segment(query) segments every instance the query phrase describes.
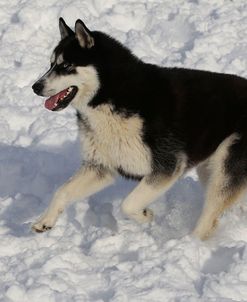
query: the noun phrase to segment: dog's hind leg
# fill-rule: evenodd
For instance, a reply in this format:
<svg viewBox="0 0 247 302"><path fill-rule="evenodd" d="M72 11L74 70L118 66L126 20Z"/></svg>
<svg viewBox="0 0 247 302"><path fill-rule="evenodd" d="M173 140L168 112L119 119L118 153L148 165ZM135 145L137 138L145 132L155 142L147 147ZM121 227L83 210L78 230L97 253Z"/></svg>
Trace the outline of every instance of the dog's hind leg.
<svg viewBox="0 0 247 302"><path fill-rule="evenodd" d="M203 186L205 188L206 188L209 180L210 172L209 164L209 160L205 160L205 161L199 164L196 168L197 174L199 178L200 182Z"/></svg>
<svg viewBox="0 0 247 302"><path fill-rule="evenodd" d="M208 189L207 193L204 207L201 215L193 232L194 235L202 240L204 240L208 238L217 226L218 220L221 215L224 211L227 208L239 199L241 195L244 191L242 187L236 188L232 188L232 189L224 187L224 184L216 186L212 182Z"/></svg>
<svg viewBox="0 0 247 302"><path fill-rule="evenodd" d="M70 179L62 186L58 189L54 195L52 200L48 208L45 212L37 222L33 224L32 229L37 232L43 232L52 228L55 224L59 214L63 212L66 206L70 203L74 201L88 197L93 194L99 191L105 187L113 183L114 179L113 175L109 171L102 167L93 165L87 165L89 166L84 166Z"/></svg>
<svg viewBox="0 0 247 302"><path fill-rule="evenodd" d="M198 222L193 232L193 234L203 240L209 237L217 225L218 219L225 209L238 200L245 191L246 183L245 177L239 177L245 174L240 171L242 169L246 170L246 154L242 159L240 154L234 158L236 154L235 151L239 149L240 143L237 139L236 135L232 135L223 141L209 160L210 173L206 193L206 198L203 210Z"/></svg>
<svg viewBox="0 0 247 302"><path fill-rule="evenodd" d="M124 214L140 223L144 223L149 222L153 219L153 213L149 208L145 208L162 194L166 192L175 182L183 173L185 169L185 164L183 163L178 167L176 168L172 175L167 175L161 174L154 176L148 176L144 177L134 190L130 193L122 203L121 207Z"/></svg>

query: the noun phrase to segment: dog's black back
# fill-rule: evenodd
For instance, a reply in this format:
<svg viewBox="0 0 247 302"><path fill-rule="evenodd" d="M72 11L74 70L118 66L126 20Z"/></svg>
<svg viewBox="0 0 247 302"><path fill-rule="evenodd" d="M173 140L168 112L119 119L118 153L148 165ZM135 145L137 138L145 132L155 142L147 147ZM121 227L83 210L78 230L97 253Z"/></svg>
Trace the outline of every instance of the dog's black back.
<svg viewBox="0 0 247 302"><path fill-rule="evenodd" d="M73 60L78 57L77 65L92 64L96 67L99 75L101 86L98 92L88 105L95 107L104 103L110 103L116 111L126 115L140 114L144 121L143 137L155 156L154 166L167 170L174 168L175 162L174 154L179 151L183 151L187 154L190 165L194 165L208 157L227 136L234 132L242 133L246 131L247 97L247 80L237 76L204 71L176 68L166 68L144 63L133 55L128 49L110 37L100 32L92 32L96 42L94 50L85 50L85 57L80 54L75 55L76 47L72 48L74 52L69 51L67 58ZM166 156L158 156L165 152ZM82 57L88 58L83 62Z"/></svg>

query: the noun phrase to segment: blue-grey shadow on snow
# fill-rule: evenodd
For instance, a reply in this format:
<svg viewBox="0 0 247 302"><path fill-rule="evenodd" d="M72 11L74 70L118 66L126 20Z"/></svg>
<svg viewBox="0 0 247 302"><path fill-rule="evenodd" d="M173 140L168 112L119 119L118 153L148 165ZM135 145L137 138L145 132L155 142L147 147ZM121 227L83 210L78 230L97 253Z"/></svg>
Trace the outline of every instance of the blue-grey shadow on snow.
<svg viewBox="0 0 247 302"><path fill-rule="evenodd" d="M203 190L198 180L195 180L190 177L184 177L177 182L168 192L163 194L159 199L150 205L150 206L154 211L155 218L153 223L144 225L143 229L158 239L161 235L163 239L179 238L190 233L194 227L198 219L202 209L204 197L203 194ZM93 225L97 227L105 227L115 232L117 231L117 218L113 216L113 202L119 200L123 200L134 188L139 183L132 181L128 181L121 178L118 178L115 184L93 196L88 200L89 208L86 213L84 219L84 225ZM120 215L118 218L124 219L124 215ZM117 206L121 206L119 202Z"/></svg>
<svg viewBox="0 0 247 302"><path fill-rule="evenodd" d="M4 209L0 215L0 219L12 235L17 236L30 236L30 225L34 218L42 213L49 203L54 191L70 177L80 166L81 161L80 156L79 139L74 142L69 142L56 149L43 150L2 145L0 145L0 197L4 205ZM192 228L200 213L202 204L202 191L198 182L187 176L175 184L172 189L161 197L158 202L155 202L152 206L156 215L154 225L150 228L150 232L155 236L156 232L165 234L167 238L176 238L189 232ZM124 199L128 194L137 184L137 182L125 180L119 177L115 184L92 196L88 201L89 209L86 211L83 222L85 226L93 225L97 227L105 227L115 232L117 231L117 221L113 214L113 201ZM69 222L76 223L76 214L73 206L67 210ZM125 219L122 215L120 219Z"/></svg>
<svg viewBox="0 0 247 302"><path fill-rule="evenodd" d="M160 236L167 241L167 240L180 238L191 233L198 219L202 209L204 198L203 189L199 181L187 176L185 176L175 183L171 189L167 193L162 195L152 206L155 214L155 221L147 231L149 233L158 241Z"/></svg>
<svg viewBox="0 0 247 302"><path fill-rule="evenodd" d="M85 215L84 221L85 225L93 225L99 227L105 227L115 232L117 231L117 223L116 219L113 215L113 202L117 200L123 200L128 194L137 184L137 182L126 180L120 177L119 176L114 184L100 192L96 194L90 198L88 203L89 207Z"/></svg>
<svg viewBox="0 0 247 302"><path fill-rule="evenodd" d="M26 236L30 235L30 224L34 217L40 215L47 206L54 191L72 175L76 169L80 168L80 160L79 141L64 144L58 149L43 150L10 146L4 145L0 145L0 205L4 203L4 209L0 215L0 219L12 235L17 236Z"/></svg>

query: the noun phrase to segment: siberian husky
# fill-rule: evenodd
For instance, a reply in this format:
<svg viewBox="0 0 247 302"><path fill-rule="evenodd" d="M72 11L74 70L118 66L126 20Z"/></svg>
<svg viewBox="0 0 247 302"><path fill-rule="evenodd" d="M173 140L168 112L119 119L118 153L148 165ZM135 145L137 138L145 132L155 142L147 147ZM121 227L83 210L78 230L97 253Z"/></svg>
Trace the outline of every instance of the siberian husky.
<svg viewBox="0 0 247 302"><path fill-rule="evenodd" d="M60 17L59 24L61 40L51 55L51 67L32 87L35 93L41 96L49 97L45 102L45 107L50 110L57 111L64 109L70 104L76 109L84 160L84 164L72 178L57 190L47 210L33 226L33 231L42 232L52 228L60 214L70 202L85 198L112 184L117 175L139 180L139 184L122 203L123 213L140 223L150 222L153 218L153 213L147 206L169 189L181 176L191 168L196 167L200 179L205 186L205 204L193 234L201 239L206 239L212 233L222 212L240 198L247 186L247 80L233 75L178 68L167 68L145 63L132 54L130 50L111 37L100 31L90 31L80 19L75 22L75 32L67 26L64 20Z"/></svg>

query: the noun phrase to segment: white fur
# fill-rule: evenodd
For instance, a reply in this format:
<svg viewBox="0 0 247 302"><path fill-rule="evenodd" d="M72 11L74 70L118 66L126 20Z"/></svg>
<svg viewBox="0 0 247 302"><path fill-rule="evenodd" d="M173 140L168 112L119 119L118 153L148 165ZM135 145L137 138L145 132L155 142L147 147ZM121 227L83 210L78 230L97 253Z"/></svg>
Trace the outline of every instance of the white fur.
<svg viewBox="0 0 247 302"><path fill-rule="evenodd" d="M55 60L57 64L61 64L64 60L63 58L63 54L60 54L57 58L56 60L56 54L55 51L54 51L51 56L50 59L51 64L54 64L55 62Z"/></svg>
<svg viewBox="0 0 247 302"><path fill-rule="evenodd" d="M63 63L64 59L63 60L63 55L61 54L59 55L58 56L56 61L58 65L62 63Z"/></svg>
<svg viewBox="0 0 247 302"><path fill-rule="evenodd" d="M97 92L100 87L100 84L98 76L96 69L92 66L87 66L85 67L77 67L76 70L78 74L76 76L75 74L74 84L71 84L71 86L74 85L78 87L78 92L75 98L73 99L71 103L74 108L76 108L80 113L85 107L85 106L93 97ZM70 82L68 83L73 82L73 79L72 79L68 81Z"/></svg>
<svg viewBox="0 0 247 302"><path fill-rule="evenodd" d="M114 112L113 111L110 105L103 104L95 108L84 106L81 112L87 119L91 130L86 133L82 138L83 152L84 156L89 160L108 167L113 170L120 167L126 172L133 175L148 175L151 171L151 156L150 151L147 146L144 145L142 138L142 121L138 116L124 117Z"/></svg>

